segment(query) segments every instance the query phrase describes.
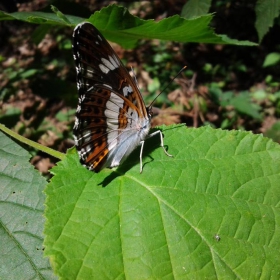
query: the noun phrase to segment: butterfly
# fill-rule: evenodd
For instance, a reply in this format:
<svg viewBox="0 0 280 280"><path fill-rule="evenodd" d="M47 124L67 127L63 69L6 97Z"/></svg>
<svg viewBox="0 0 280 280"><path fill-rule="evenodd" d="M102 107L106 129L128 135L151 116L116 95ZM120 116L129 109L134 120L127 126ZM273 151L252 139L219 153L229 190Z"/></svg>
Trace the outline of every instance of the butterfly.
<svg viewBox="0 0 280 280"><path fill-rule="evenodd" d="M131 76L120 60L115 52L106 40L96 28L90 22L85 22L76 26L73 33L73 41L72 46L77 75L78 103L73 131L75 145L80 158L80 162L90 170L97 172L106 167L110 168L118 166L125 160L138 145L141 145L140 154L140 174L143 169L142 156L145 139L149 138L156 135L160 135L161 146L167 156L171 156L164 147L162 132L159 130L149 134L150 126L151 128L152 106L146 107L142 96L138 88L137 82Z"/></svg>

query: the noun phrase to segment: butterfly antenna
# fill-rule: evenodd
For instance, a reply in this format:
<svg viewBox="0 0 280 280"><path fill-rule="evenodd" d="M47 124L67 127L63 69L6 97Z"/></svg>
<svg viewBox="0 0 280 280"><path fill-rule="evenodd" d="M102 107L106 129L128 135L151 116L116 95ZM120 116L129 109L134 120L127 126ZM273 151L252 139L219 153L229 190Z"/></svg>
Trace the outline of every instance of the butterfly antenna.
<svg viewBox="0 0 280 280"><path fill-rule="evenodd" d="M151 108L153 104L160 94L162 94L170 85L183 71L188 67L186 66L184 66L176 75L175 77L170 80L170 81L163 89L154 99L149 106L149 108Z"/></svg>

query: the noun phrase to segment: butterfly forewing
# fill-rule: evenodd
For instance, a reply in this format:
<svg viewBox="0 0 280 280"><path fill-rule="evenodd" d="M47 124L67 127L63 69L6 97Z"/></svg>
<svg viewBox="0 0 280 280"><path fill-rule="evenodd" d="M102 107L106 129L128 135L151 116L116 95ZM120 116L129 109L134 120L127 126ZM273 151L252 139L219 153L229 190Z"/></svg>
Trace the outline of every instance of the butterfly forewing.
<svg viewBox="0 0 280 280"><path fill-rule="evenodd" d="M111 167L119 165L139 143L147 136L150 126L150 115L149 115L137 86L109 44L96 28L89 23L81 23L75 29L73 35L73 49L77 75L77 83L79 98L74 128L73 130L75 142L81 161L84 164L90 169L98 171L104 167Z"/></svg>
<svg viewBox="0 0 280 280"><path fill-rule="evenodd" d="M140 93L136 85L126 69L110 45L97 29L91 23L81 23L75 29L73 35L73 46L74 58L76 65L78 90L80 95L82 95L93 86L106 85L111 88L116 92L123 95L131 101L140 109L140 113L146 114L146 109Z"/></svg>

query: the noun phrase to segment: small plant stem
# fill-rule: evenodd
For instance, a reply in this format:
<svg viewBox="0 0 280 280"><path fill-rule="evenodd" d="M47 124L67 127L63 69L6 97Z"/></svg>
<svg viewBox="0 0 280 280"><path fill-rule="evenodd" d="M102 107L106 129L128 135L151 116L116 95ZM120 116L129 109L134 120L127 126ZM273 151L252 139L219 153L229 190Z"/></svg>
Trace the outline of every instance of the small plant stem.
<svg viewBox="0 0 280 280"><path fill-rule="evenodd" d="M6 127L2 124L0 124L0 129L12 137L23 143L28 145L36 149L46 153L52 156L61 160L64 158L65 154L57 151L45 146L28 139L14 132Z"/></svg>

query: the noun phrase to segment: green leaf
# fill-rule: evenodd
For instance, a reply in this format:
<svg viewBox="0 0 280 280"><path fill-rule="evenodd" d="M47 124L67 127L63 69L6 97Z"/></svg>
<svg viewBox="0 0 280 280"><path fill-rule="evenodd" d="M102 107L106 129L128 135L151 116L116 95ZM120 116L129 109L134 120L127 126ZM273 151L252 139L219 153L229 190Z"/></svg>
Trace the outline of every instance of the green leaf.
<svg viewBox="0 0 280 280"><path fill-rule="evenodd" d="M204 0L200 1L194 0L190 0L186 2L186 3L183 7L182 11L181 16L187 19L189 19L193 18L207 14L211 6L211 0Z"/></svg>
<svg viewBox="0 0 280 280"><path fill-rule="evenodd" d="M44 221L43 214L45 197L42 192L46 184L46 180L39 174L29 162L30 156L28 153L4 134L0 131L0 217L1 224L0 239L0 279L56 279L53 274L49 264L48 259L43 257L43 237L42 233Z"/></svg>
<svg viewBox="0 0 280 280"><path fill-rule="evenodd" d="M65 15L58 10L55 6L51 5L51 8L54 13L67 24L71 24L71 23Z"/></svg>
<svg viewBox="0 0 280 280"><path fill-rule="evenodd" d="M56 25L61 25L65 26L66 25L65 20L53 13L37 12L22 12L8 13L1 11L0 12L0 19L1 21L6 20L18 20L25 21L30 23L39 24L46 24L53 25L58 26ZM71 15L72 16L67 16L67 21L71 22L72 25L75 25L84 20L83 19L83 18L78 17Z"/></svg>
<svg viewBox="0 0 280 280"><path fill-rule="evenodd" d="M21 73L20 74L21 79L27 79L37 74L38 72L38 70L36 69L30 69L26 70Z"/></svg>
<svg viewBox="0 0 280 280"><path fill-rule="evenodd" d="M149 39L155 39L168 40L180 42L194 42L220 44L255 45L254 43L247 41L240 41L228 38L226 35L216 35L209 26L209 24L212 19L212 15L208 14L195 19L187 20L177 15L167 18L157 22L153 20L142 20L130 14L127 9L113 5L111 5L92 15L88 20L100 30L108 39L128 48L135 46L137 40L144 38Z"/></svg>
<svg viewBox="0 0 280 280"><path fill-rule="evenodd" d="M228 38L226 35L216 35L213 30L209 26L209 24L212 19L213 15L205 15L195 19L187 20L177 15L167 18L157 22L153 20L144 20L130 14L126 8L121 7L114 5L110 5L95 13L87 20L97 27L104 35L108 40L116 42L126 48L134 48L139 40L144 38L147 39L153 39L170 40L180 42L194 42L220 44L229 44L254 46L257 44L247 41L240 41ZM0 15L0 20L15 19L26 21L39 24L66 25L65 21L71 22L72 27L86 19L84 19L68 15L63 17L48 13L38 12L27 13L25 12L8 14L1 12Z"/></svg>
<svg viewBox="0 0 280 280"><path fill-rule="evenodd" d="M268 32L269 28L272 27L275 18L279 16L280 6L280 0L268 0L264 1L262 0L258 0L256 4L256 9L255 7L256 13L256 21L255 26L258 33L259 38L259 42L263 40L264 35Z"/></svg>
<svg viewBox="0 0 280 280"><path fill-rule="evenodd" d="M182 125L162 128L168 150L174 157L170 158L165 155L156 137L146 140L144 148L144 166L143 173L139 174L139 149L121 166L115 170L105 169L98 173L90 172L80 165L74 148L52 171L54 175L46 189L47 198L46 203L45 252L50 258L57 274L64 279L250 279L277 279L280 272L280 211L279 207L280 199L280 150L279 145L264 137L247 132L215 130L208 127L196 129L187 129Z"/></svg>
<svg viewBox="0 0 280 280"><path fill-rule="evenodd" d="M261 107L257 104L252 102L250 95L250 92L246 91L240 92L236 95L232 91L224 92L219 88L216 86L211 86L209 89L212 99L223 107L232 106L239 112L247 115L257 120L261 120L262 119L262 115L260 113Z"/></svg>
<svg viewBox="0 0 280 280"><path fill-rule="evenodd" d="M275 123L264 133L266 137L268 137L274 140L274 141L279 143L280 141L280 123L279 121Z"/></svg>
<svg viewBox="0 0 280 280"><path fill-rule="evenodd" d="M267 67L277 65L279 63L280 59L280 53L272 52L274 53L270 53L267 55L263 64L263 67Z"/></svg>
<svg viewBox="0 0 280 280"><path fill-rule="evenodd" d="M236 110L253 118L257 120L261 120L263 118L262 117L260 113L261 107L257 104L252 102L252 101L250 97L249 92L245 91L244 92L240 92L239 94L235 96L231 99L230 104L235 107Z"/></svg>

